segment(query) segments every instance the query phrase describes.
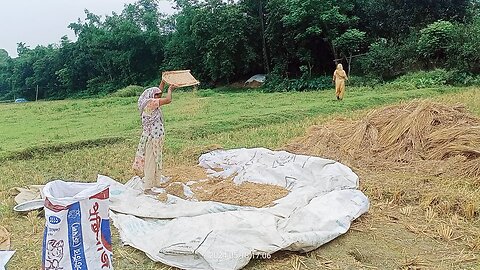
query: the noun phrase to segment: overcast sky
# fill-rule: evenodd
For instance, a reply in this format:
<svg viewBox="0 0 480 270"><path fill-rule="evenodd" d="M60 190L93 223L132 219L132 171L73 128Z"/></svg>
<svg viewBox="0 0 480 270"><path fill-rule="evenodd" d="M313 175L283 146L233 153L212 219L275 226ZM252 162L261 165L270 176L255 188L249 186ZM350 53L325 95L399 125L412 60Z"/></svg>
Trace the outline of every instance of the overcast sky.
<svg viewBox="0 0 480 270"><path fill-rule="evenodd" d="M125 3L134 3L136 0L0 0L0 48L5 49L9 53L10 57L17 57L16 47L18 42L23 42L32 49L39 45L46 45L54 43L59 43L61 37L67 35L70 40L76 40L72 30L68 29L69 24L77 21L78 18L84 20L85 16L84 10L87 9L91 12L97 15L111 15L112 11L119 13L122 11ZM160 10L165 13L172 13L171 3L166 0L160 0Z"/></svg>

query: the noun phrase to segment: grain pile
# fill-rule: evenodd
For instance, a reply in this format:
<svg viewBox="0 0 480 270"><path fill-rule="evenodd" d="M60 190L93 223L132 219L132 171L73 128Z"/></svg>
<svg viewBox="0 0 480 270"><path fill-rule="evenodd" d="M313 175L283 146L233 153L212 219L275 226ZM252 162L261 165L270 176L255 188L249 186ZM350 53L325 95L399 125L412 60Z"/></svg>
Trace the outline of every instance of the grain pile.
<svg viewBox="0 0 480 270"><path fill-rule="evenodd" d="M225 179L215 178L209 178L204 168L197 166L179 166L166 168L164 172L165 176L169 178L168 182L164 183L161 187L165 189L167 193L185 199L191 199L184 195L184 187L181 183L186 184L191 181L195 181L190 187L194 194L193 199L200 201L212 201L243 206L262 207L267 207L273 204L274 201L287 195L289 193L285 188L273 185L245 182L239 185L235 184L232 178ZM160 201L167 201L167 197L164 192L157 197Z"/></svg>
<svg viewBox="0 0 480 270"><path fill-rule="evenodd" d="M287 150L297 153L317 155L339 160L354 167L360 167L372 169L398 169L415 168L415 170L429 171L433 173L451 173L471 177L480 177L480 119L469 114L463 106L449 106L428 101L414 101L404 104L392 106L372 111L361 119L355 121L342 119L336 120L325 125L311 127L308 131L306 136L287 146Z"/></svg>
<svg viewBox="0 0 480 270"><path fill-rule="evenodd" d="M168 184L172 182L179 182L186 183L189 181L194 181L198 180L207 179L208 177L206 172L205 169L199 166L177 166L173 167L166 167L164 171L163 172L164 175L169 178Z"/></svg>
<svg viewBox="0 0 480 270"><path fill-rule="evenodd" d="M188 199L187 198L184 193L184 189L182 183L178 182L174 182L169 184L165 187L166 193L179 197L184 199Z"/></svg>
<svg viewBox="0 0 480 270"><path fill-rule="evenodd" d="M10 248L10 235L9 233L4 227L0 226L0 250L9 250Z"/></svg>
<svg viewBox="0 0 480 270"><path fill-rule="evenodd" d="M224 203L244 206L261 207L270 207L275 200L282 198L288 194L288 191L284 188L273 185L245 182L239 185L235 184L232 179L218 180L213 179L208 181L199 183L193 186L192 190L193 190L197 199L201 201L214 201Z"/></svg>

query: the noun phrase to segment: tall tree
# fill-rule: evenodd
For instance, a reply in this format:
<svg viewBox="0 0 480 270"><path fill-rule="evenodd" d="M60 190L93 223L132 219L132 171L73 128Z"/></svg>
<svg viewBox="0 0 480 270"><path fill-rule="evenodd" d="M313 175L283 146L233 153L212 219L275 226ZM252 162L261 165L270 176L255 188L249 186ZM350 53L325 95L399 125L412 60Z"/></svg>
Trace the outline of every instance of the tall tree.
<svg viewBox="0 0 480 270"><path fill-rule="evenodd" d="M273 54L282 56L281 62L288 65L303 65L307 66L310 72L317 65L321 65L317 70L329 69L333 64L332 59L340 57L335 45L334 40L348 29L354 27L359 19L353 13L353 4L345 0L338 1L328 0L270 0L267 6L268 12L267 34L269 38L269 44Z"/></svg>
<svg viewBox="0 0 480 270"><path fill-rule="evenodd" d="M12 67L13 61L8 54L8 53L5 49L0 49L0 99L5 98L9 98L8 96L12 89Z"/></svg>
<svg viewBox="0 0 480 270"><path fill-rule="evenodd" d="M215 0L211 0L200 3L179 0L178 4L183 10L176 18L176 30L172 35L167 48L168 59L167 66L173 67L175 64L185 68L190 67L204 79L214 82L228 82L234 79L250 73L258 64L259 56L255 46L251 41L251 37L259 34L249 25L253 18L243 10L241 5Z"/></svg>
<svg viewBox="0 0 480 270"><path fill-rule="evenodd" d="M400 36L407 36L412 28L420 29L433 22L439 20L457 21L462 22L466 20L470 3L478 0L418 0L414 1L406 0L354 0L355 6L355 14L360 18L359 25L359 29L368 32L371 37L396 38Z"/></svg>

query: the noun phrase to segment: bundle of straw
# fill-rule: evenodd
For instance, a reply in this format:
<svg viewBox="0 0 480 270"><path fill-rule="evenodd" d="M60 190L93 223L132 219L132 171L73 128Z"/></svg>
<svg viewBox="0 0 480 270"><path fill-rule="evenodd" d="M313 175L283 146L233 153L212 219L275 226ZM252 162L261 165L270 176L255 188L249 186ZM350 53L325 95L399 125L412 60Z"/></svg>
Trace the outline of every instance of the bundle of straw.
<svg viewBox="0 0 480 270"><path fill-rule="evenodd" d="M428 101L413 101L405 104L397 105L371 111L363 118L356 121L334 121L325 125L310 128L307 136L294 143L290 144L287 148L292 151L325 156L343 161L347 163L354 163L358 166L391 167L396 165L417 164L421 161L441 161L458 156L464 157L460 163L456 165L458 171L463 173L467 172L469 176L480 176L480 119L471 115L461 106L449 106Z"/></svg>

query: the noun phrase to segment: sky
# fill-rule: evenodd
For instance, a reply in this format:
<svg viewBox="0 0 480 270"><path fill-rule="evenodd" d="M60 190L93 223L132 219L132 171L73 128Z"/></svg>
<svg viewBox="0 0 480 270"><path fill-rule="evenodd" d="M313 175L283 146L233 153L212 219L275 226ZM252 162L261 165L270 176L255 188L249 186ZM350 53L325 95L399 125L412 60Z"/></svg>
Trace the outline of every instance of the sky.
<svg viewBox="0 0 480 270"><path fill-rule="evenodd" d="M75 41L76 39L72 30L67 27L71 22L77 22L79 17L83 22L85 15L84 10L87 9L91 12L97 15L111 15L112 12L120 13L126 3L134 3L136 0L0 0L0 49L5 49L12 58L17 56L17 43L23 42L32 49L39 45L58 44L62 36L67 35L70 40ZM166 0L160 0L159 5L160 11L169 14L173 13L172 4Z"/></svg>

